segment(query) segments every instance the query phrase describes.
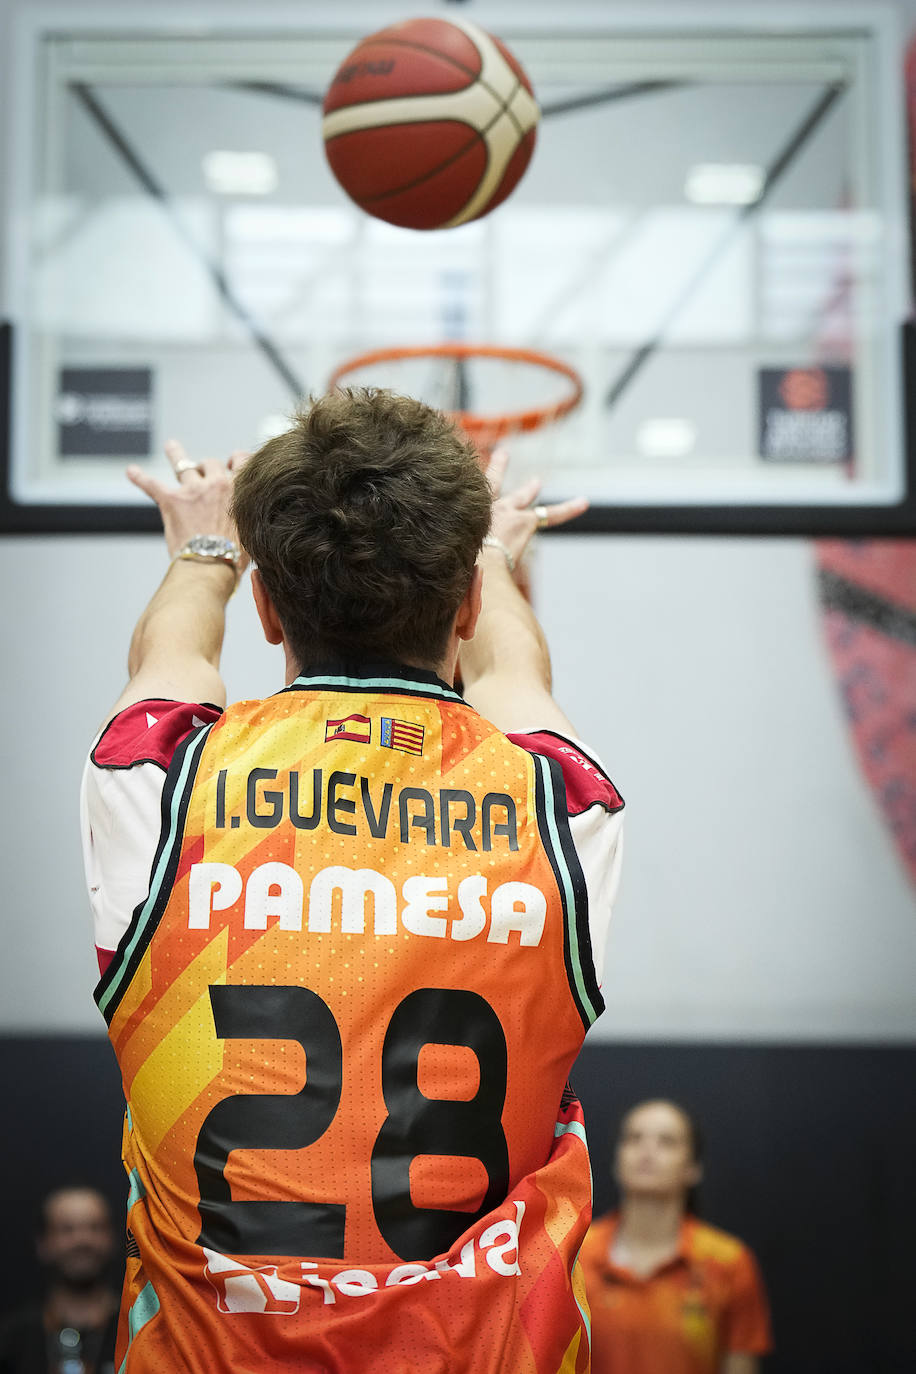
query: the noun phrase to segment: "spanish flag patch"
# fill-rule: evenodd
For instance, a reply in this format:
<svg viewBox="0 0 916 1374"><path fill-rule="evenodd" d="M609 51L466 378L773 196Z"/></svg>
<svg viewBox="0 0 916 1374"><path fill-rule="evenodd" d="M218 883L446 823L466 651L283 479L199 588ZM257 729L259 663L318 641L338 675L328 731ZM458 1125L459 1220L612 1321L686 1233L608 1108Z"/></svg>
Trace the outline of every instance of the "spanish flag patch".
<svg viewBox="0 0 916 1374"><path fill-rule="evenodd" d="M353 714L338 720L326 719L325 743L337 740L348 740L366 744L371 743L371 722L370 718L357 714Z"/></svg>

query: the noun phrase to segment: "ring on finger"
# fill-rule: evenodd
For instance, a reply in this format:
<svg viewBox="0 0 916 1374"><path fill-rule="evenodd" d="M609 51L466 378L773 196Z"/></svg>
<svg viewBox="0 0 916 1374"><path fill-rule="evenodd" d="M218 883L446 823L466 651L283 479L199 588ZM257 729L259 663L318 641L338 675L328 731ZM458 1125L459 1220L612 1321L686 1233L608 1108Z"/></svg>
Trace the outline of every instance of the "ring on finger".
<svg viewBox="0 0 916 1374"><path fill-rule="evenodd" d="M185 472L194 471L200 474L200 468L198 464L187 458L182 458L175 463L173 470L176 478L180 478Z"/></svg>
<svg viewBox="0 0 916 1374"><path fill-rule="evenodd" d="M549 523L549 515L547 507L543 505L536 505L534 508L534 514L536 518L538 529L543 529L547 527Z"/></svg>

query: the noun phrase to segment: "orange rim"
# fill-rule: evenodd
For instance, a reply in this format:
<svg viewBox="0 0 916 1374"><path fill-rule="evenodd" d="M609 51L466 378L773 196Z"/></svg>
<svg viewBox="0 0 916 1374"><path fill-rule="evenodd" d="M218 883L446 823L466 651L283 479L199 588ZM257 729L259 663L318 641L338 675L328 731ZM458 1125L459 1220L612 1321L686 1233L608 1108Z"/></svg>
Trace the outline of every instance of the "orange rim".
<svg viewBox="0 0 916 1374"><path fill-rule="evenodd" d="M412 358L450 357L455 358L487 357L542 367L561 376L571 384L568 393L550 404L523 410L490 415L481 415L466 411L449 412L457 423L476 440L491 443L508 434L532 431L561 419L571 412L581 401L584 389L580 375L572 366L551 355L528 349L481 344L448 343L436 345L382 348L368 351L350 358L335 369L328 382L328 390L333 390L349 372L379 363Z"/></svg>

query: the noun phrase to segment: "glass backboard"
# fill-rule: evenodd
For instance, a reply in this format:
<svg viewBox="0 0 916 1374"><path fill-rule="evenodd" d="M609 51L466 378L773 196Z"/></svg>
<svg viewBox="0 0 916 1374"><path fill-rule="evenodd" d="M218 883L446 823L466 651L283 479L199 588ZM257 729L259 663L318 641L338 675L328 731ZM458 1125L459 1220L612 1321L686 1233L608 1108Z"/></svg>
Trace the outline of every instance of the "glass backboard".
<svg viewBox="0 0 916 1374"><path fill-rule="evenodd" d="M185 30L157 15L156 27L31 21L22 31L12 265L12 400L5 517L8 528L145 528L152 516L122 475L128 460L165 468L161 445L174 434L200 455L256 445L347 359L368 349L461 340L553 354L581 375L585 398L564 422L513 442L515 472L540 471L549 496L588 495L583 528L863 532L910 528L900 333L906 310L902 83L883 11L783 18L771 8L764 27L668 20L575 23L575 4L566 20L527 28L516 5L498 31L528 71L543 111L533 162L515 194L491 216L450 231L410 232L368 217L349 202L326 167L320 135L322 93L335 69L361 34L403 16L394 8L319 20L308 5L295 29L262 11L246 26ZM513 366L460 378L473 408L524 408L546 380ZM442 405L439 376L373 373L357 379L393 385Z"/></svg>

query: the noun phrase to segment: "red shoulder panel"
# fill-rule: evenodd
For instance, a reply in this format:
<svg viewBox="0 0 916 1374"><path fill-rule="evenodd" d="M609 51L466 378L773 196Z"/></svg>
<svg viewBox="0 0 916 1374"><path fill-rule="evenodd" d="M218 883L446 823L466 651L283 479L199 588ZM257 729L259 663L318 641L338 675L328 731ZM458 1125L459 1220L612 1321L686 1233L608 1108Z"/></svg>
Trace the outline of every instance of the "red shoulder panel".
<svg viewBox="0 0 916 1374"><path fill-rule="evenodd" d="M572 816L579 815L593 805L599 805L612 812L620 811L625 803L616 788L600 767L579 748L561 736L549 731L539 731L529 734L509 734L508 739L530 752L542 755L559 763L562 770L566 787L568 812Z"/></svg>
<svg viewBox="0 0 916 1374"><path fill-rule="evenodd" d="M138 764L150 762L167 769L178 746L193 729L214 722L222 713L218 707L207 705L152 699L133 704L114 717L103 732L91 755L92 762L103 769L131 768Z"/></svg>

